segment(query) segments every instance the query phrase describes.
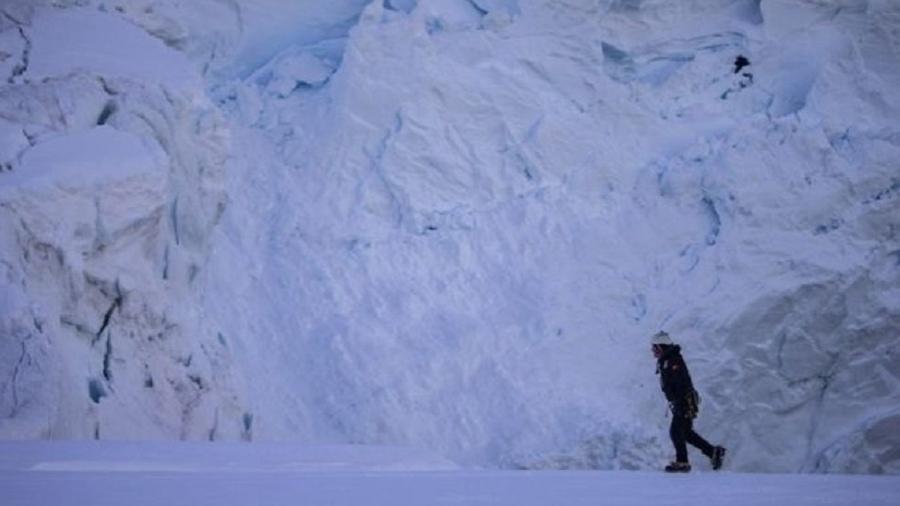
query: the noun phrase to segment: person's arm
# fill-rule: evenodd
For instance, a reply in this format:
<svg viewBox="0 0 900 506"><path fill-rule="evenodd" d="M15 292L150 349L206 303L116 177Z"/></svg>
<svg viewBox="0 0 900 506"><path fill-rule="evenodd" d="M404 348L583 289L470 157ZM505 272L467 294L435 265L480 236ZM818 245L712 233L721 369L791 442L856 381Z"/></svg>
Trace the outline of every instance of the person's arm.
<svg viewBox="0 0 900 506"><path fill-rule="evenodd" d="M692 389L690 376L686 365L684 361L681 357L676 357L669 365L669 380L667 383L666 396L669 401L679 407L686 402L687 397Z"/></svg>

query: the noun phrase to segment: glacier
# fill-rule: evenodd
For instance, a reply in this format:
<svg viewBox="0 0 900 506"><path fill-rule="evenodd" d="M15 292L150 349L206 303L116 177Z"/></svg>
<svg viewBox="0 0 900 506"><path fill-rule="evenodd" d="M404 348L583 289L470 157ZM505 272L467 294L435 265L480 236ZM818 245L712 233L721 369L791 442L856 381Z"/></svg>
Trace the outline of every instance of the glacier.
<svg viewBox="0 0 900 506"><path fill-rule="evenodd" d="M343 0L339 1L7 0L0 7L0 359L0 437L6 439L203 440L406 446L431 449L464 465L518 469L653 469L669 457L666 414L648 345L651 334L663 327L681 344L703 398L697 430L730 448L728 468L739 471L900 473L900 169L900 93L900 6L890 0Z"/></svg>

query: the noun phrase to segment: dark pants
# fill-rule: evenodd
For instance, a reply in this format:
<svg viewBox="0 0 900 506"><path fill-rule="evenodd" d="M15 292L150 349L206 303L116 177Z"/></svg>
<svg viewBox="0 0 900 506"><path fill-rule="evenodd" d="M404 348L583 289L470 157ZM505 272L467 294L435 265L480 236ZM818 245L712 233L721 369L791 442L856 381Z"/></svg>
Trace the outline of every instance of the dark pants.
<svg viewBox="0 0 900 506"><path fill-rule="evenodd" d="M689 443L702 451L702 453L708 457L712 457L714 449L712 445L695 432L692 427L693 423L692 419L684 414L676 411L673 414L672 422L670 428L670 436L676 451L676 461L687 463L688 459L686 443Z"/></svg>

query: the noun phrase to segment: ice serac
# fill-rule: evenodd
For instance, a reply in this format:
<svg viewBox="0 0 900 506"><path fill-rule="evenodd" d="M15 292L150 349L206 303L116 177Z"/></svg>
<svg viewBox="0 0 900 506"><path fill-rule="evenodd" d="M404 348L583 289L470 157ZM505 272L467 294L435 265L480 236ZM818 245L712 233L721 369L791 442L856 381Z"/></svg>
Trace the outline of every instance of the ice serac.
<svg viewBox="0 0 900 506"><path fill-rule="evenodd" d="M219 114L205 98L202 79L188 60L135 26L109 14L87 9L59 10L41 7L28 10L21 19L8 15L6 20L29 41L29 63L22 72L13 72L0 92L4 121L7 142L0 182L0 265L2 269L0 409L0 433L9 438L240 438L243 432L240 381L231 377L230 353L198 311L197 282L209 248L208 237L225 207L222 166L227 150L227 130ZM118 45L110 47L110 34Z"/></svg>

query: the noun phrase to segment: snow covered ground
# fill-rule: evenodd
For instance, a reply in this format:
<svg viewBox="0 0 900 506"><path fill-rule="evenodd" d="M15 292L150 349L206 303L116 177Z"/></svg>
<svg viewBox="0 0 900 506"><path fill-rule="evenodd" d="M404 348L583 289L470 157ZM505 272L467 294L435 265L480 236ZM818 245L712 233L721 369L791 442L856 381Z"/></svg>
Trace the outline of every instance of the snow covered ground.
<svg viewBox="0 0 900 506"><path fill-rule="evenodd" d="M739 471L900 473L900 128L900 3L890 0L364 0L281 2L273 0L5 0L0 5L0 437L7 439L171 439L424 447L470 466L540 469L654 469L669 457L665 413L646 339L663 327L681 343L703 399L699 432L730 447L730 469Z"/></svg>
<svg viewBox="0 0 900 506"><path fill-rule="evenodd" d="M420 506L453 504L505 506L651 505L684 505L705 504L737 506L787 504L794 506L851 505L895 505L900 494L900 478L838 475L764 475L709 472L670 476L659 472L510 471L462 470L424 453L398 448L186 443L28 443L0 443L0 501L4 506L69 505L151 506L162 505L214 506L231 505L290 506Z"/></svg>

